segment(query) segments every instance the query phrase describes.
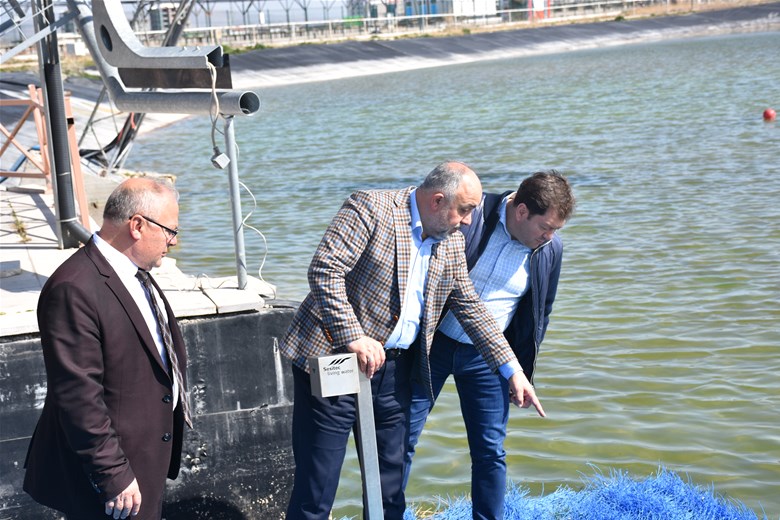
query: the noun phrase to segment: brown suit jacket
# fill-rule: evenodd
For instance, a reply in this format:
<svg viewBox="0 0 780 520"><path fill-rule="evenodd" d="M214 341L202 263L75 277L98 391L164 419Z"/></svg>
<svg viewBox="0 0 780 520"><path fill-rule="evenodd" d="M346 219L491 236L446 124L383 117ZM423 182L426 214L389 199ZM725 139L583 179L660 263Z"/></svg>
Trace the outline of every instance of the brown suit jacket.
<svg viewBox="0 0 780 520"><path fill-rule="evenodd" d="M92 240L58 268L42 288L38 308L38 319L47 378L47 397L28 450L24 488L36 501L69 514L87 516L97 513L104 518L104 502L118 494L136 478L142 494L141 513L136 519L159 519L166 477L175 478L179 471L183 431L183 413L180 406L172 410L172 383L138 307L115 272ZM179 362L186 378L186 354L182 336L168 302L163 297Z"/></svg>
<svg viewBox="0 0 780 520"><path fill-rule="evenodd" d="M280 349L298 367L308 371L307 357L330 354L365 335L385 344L398 321L405 292L412 245L410 193L413 188L393 191L357 191L346 200L326 231L314 255L308 274L311 291L298 309ZM432 396L428 356L433 336L445 303L454 313L490 367L494 370L515 357L498 326L477 295L467 272L463 234L456 233L433 246L424 296L424 307L420 325L420 354L417 358L417 375Z"/></svg>

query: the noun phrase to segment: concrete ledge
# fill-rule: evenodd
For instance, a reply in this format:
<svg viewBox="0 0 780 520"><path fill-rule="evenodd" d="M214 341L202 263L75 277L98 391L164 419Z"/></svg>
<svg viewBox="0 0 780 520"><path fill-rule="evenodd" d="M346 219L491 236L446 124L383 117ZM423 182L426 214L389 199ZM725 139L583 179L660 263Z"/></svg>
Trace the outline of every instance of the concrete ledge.
<svg viewBox="0 0 780 520"><path fill-rule="evenodd" d="M0 317L0 334L3 336L15 336L27 334L38 333L37 314L35 310L29 310L21 312L12 312L8 313L4 310Z"/></svg>
<svg viewBox="0 0 780 520"><path fill-rule="evenodd" d="M173 310L174 314L177 318L188 317L193 317L210 315L214 315L218 313L218 309L215 303L207 296L200 291L196 290L166 290L164 292Z"/></svg>
<svg viewBox="0 0 780 520"><path fill-rule="evenodd" d="M0 189L0 208L2 215L0 261L0 336L15 336L39 333L36 314L40 292L49 276L78 249L59 249L53 221L53 193L17 193ZM237 277L214 278L187 275L180 270L174 258L165 257L160 267L153 269L152 274L169 301L177 318L197 317L259 310L265 308L267 298L275 298L276 286L249 276L246 289L238 290ZM17 218L23 224L28 239L23 240L14 222Z"/></svg>
<svg viewBox="0 0 780 520"><path fill-rule="evenodd" d="M258 310L264 307L264 300L258 295L249 291L236 289L204 289L203 294L209 298L216 305L217 311L220 314L246 311L251 310Z"/></svg>
<svg viewBox="0 0 780 520"><path fill-rule="evenodd" d="M163 516L168 520L217 519L260 519L283 518L291 487L294 468L291 439L293 384L289 362L280 355L278 344L293 317L294 309L273 309L249 313L182 319L180 323L188 355L187 371L196 428L185 432L181 469L178 479L168 482ZM22 489L25 455L46 395L46 376L39 336L0 339L0 365L4 370L0 383L0 517L21 520L59 520L60 514L35 503Z"/></svg>

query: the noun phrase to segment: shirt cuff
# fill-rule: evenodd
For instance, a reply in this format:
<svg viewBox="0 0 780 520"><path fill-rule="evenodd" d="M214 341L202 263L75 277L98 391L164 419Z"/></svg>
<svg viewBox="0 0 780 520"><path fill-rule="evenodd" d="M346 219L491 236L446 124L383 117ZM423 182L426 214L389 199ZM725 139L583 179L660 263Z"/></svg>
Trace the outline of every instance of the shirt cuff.
<svg viewBox="0 0 780 520"><path fill-rule="evenodd" d="M507 380L511 378L515 373L522 370L521 364L517 360L513 360L499 367L499 371L502 376Z"/></svg>

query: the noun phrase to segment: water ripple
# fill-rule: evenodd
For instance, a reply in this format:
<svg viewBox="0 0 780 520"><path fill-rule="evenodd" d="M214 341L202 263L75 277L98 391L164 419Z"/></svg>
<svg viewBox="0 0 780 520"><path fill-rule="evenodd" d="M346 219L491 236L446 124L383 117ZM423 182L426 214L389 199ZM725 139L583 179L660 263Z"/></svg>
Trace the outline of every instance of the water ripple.
<svg viewBox="0 0 780 520"><path fill-rule="evenodd" d="M513 189L529 172L554 166L570 176L579 202L576 215L562 232L566 246L563 273L554 312L538 363L535 383L549 417L542 420L529 411L512 409L506 446L509 478L541 494L565 484L577 488L591 464L648 476L661 464L767 513L771 519L780 516L780 355L780 125L761 122L762 109L778 101L780 33L757 34L666 42L472 64L262 90L263 113L236 121L242 178L257 197L258 207L250 223L267 235L269 245L264 277L278 286L281 298L300 299L307 293L306 269L323 231L345 197L357 187L392 188L416 184L432 166L444 159L462 159L476 167L487 191ZM236 274L225 175L210 168L209 121L197 118L141 139L132 156L142 167L177 174L182 197L181 246L174 255L184 271L224 275ZM431 501L434 496L467 494L471 475L468 448L454 384L450 382L437 403L421 441L407 497L413 501ZM333 517L360 515L361 485L354 450L348 451ZM248 263L256 270L265 251L262 241L247 231ZM176 153L160 148L159 142L176 143Z"/></svg>

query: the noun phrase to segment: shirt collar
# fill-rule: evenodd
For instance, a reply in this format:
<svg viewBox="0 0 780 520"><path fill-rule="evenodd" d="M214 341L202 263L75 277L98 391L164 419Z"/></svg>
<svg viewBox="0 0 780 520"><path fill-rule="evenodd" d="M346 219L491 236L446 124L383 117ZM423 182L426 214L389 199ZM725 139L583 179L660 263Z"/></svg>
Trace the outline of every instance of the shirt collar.
<svg viewBox="0 0 780 520"><path fill-rule="evenodd" d="M526 249L533 251L532 249L516 240L512 237L507 228L506 222L507 206L514 195L513 193L508 195L502 200L500 209L499 210L499 220L506 235L509 239L516 242ZM540 245L537 249L538 249L549 243L549 241Z"/></svg>
<svg viewBox="0 0 780 520"><path fill-rule="evenodd" d="M134 264L129 258L116 249L103 239L95 232L93 238L98 249L121 278L135 277L139 267Z"/></svg>
<svg viewBox="0 0 780 520"><path fill-rule="evenodd" d="M423 227L418 208L415 195L416 191L416 188L411 191L410 195L411 217L411 225L412 235L417 244L421 244L422 240Z"/></svg>
<svg viewBox="0 0 780 520"><path fill-rule="evenodd" d="M499 212L499 220L506 235L512 238L507 228L506 221L506 217L508 202L512 196L512 194L508 194L502 201L500 205Z"/></svg>

